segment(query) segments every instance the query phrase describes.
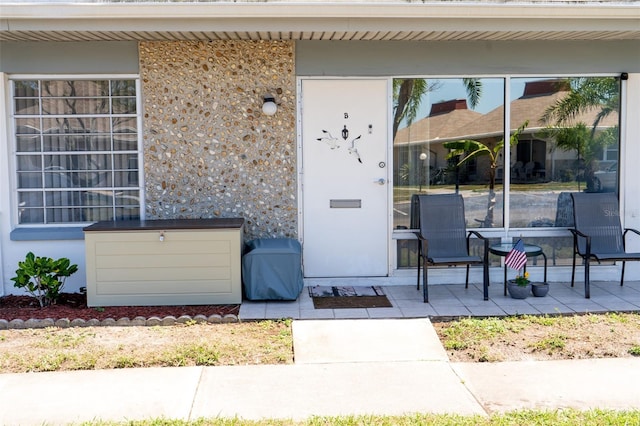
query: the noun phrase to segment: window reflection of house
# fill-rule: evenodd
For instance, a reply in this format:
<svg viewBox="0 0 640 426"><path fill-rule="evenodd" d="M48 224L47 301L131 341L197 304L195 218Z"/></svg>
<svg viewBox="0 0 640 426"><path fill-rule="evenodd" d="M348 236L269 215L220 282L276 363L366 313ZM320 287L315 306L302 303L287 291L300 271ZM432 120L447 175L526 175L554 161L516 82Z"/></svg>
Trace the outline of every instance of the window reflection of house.
<svg viewBox="0 0 640 426"><path fill-rule="evenodd" d="M566 95L566 84L563 86L560 80L545 80L541 81L529 81L525 83L522 95L510 103L510 128L512 132L527 122L526 128L521 132L518 145L512 149L509 167L511 178L517 182L535 182L548 179L552 176L548 172L551 159L549 153L548 141L542 140L537 134L547 126L541 122L541 118L548 107L554 104L557 100ZM458 129L458 132L466 138L472 139L491 144L492 140L502 140L504 133L504 107L500 106L488 112L479 119ZM483 171L487 169L488 165L483 165Z"/></svg>
<svg viewBox="0 0 640 426"><path fill-rule="evenodd" d="M561 253L571 244L571 238L565 238L564 231L553 225L560 193L597 190L618 191L618 172L607 168L618 161L619 147L618 127L620 117L615 109L600 121L597 128L592 128L601 108L595 107L582 109L560 125L550 129L554 121L545 122L543 118L548 109L572 94L586 82L597 87L603 78L593 77L558 78L523 78L513 77L509 79L512 97L509 106L510 127L505 125L505 106L499 103L504 97L505 79L478 79L487 103L476 106L480 112L472 111L466 101L459 99L428 104L431 99L443 99L445 93L462 98L465 90L461 79L439 79L437 88L422 96L423 105L432 106L427 116L398 131L394 140L394 170L396 174L405 165L416 166L420 153L427 153L430 157L422 172L427 175L436 167L446 167L447 150L442 145L450 141L476 140L475 147L481 146L491 150L503 139L505 127L509 127L512 133L526 122L526 128L518 134L518 144L511 146L509 153L495 152L496 166L493 198L490 192L490 155L478 155L471 161L465 161L457 174L455 169L450 169L446 180L428 180L420 187L416 181L396 179L394 183L394 228L401 229L410 227L408 216L411 195L419 191L431 193L460 191L465 198L465 213L468 227L484 227L482 220L491 208L495 220L492 226L495 230L507 226L511 229L546 227L547 237L552 236L555 251ZM561 140L559 131L567 130L570 135L581 124L584 138L579 153L571 143L556 144ZM606 77L604 87L616 87L617 77ZM604 99L617 96L614 90L598 94ZM511 183L507 194L502 185L507 175ZM600 177L609 181L606 185L600 185ZM565 263L567 259L557 258L558 263ZM437 155L438 162L430 161ZM537 238L533 232L528 238ZM412 265L403 261L402 266Z"/></svg>
<svg viewBox="0 0 640 426"><path fill-rule="evenodd" d="M513 150L510 162L511 178L516 182L536 182L552 180L561 181L571 177L566 176L566 170L572 168L576 158L576 153L563 151L556 148L552 138L544 137L543 132L548 125L541 120L546 110L568 94L569 87L566 79L547 79L549 80L526 81L522 95L510 103L511 132L527 121L527 126L520 136L519 143ZM427 147L431 150L437 152L442 164L435 167L446 166L446 150L442 147L442 143L453 140L470 139L492 146L503 138L504 128L504 107L500 106L484 115L467 109L467 101L458 99L433 104L431 112L428 116L398 131L394 141L395 152L400 156L407 155L410 161ZM477 182L485 182L489 166L486 158L477 157L477 173L468 174L462 181ZM598 111L594 109L575 115L573 122L591 125ZM600 124L599 130L616 126L618 122L618 115L614 113L606 117ZM503 166L499 164L498 181L503 177Z"/></svg>
<svg viewBox="0 0 640 426"><path fill-rule="evenodd" d="M448 165L447 157L448 151L442 146L442 142L458 139L459 135L458 129L465 124L473 121L481 117L481 113L468 109L466 99L455 99L433 104L428 116L415 122L410 126L398 130L394 143L394 157L397 164L420 164L419 157L422 152L427 153L429 161L426 165L434 176L438 170L446 169ZM398 170L395 169L395 181L399 182Z"/></svg>

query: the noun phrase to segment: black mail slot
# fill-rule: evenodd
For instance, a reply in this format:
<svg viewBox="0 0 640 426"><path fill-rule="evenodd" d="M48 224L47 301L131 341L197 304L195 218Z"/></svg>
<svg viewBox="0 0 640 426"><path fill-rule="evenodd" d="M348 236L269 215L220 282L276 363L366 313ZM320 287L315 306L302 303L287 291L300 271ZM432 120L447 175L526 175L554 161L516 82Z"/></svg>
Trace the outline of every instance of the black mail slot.
<svg viewBox="0 0 640 426"><path fill-rule="evenodd" d="M333 199L331 200L330 201L330 208L361 208L361 199Z"/></svg>

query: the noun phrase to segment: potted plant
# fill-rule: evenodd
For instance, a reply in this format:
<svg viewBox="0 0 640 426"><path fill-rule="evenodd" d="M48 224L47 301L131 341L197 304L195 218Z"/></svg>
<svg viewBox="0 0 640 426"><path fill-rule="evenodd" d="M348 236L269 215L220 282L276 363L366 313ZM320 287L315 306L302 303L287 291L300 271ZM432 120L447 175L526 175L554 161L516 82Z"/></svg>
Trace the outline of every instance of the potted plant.
<svg viewBox="0 0 640 426"><path fill-rule="evenodd" d="M528 296L531 291L531 283L529 279L529 273L525 271L522 275L518 274L513 280L509 280L507 284L508 291L511 297L515 299L524 299Z"/></svg>
<svg viewBox="0 0 640 426"><path fill-rule="evenodd" d="M532 292L535 297L542 297L546 296L549 290L549 286L548 283L544 282L537 282L531 284L531 288Z"/></svg>

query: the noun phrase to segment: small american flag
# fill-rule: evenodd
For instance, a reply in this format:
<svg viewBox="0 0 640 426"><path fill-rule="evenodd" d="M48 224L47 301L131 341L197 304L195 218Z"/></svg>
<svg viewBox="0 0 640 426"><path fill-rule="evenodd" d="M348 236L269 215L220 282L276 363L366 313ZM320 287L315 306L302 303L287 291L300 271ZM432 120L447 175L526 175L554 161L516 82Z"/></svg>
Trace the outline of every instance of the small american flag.
<svg viewBox="0 0 640 426"><path fill-rule="evenodd" d="M513 269L519 270L523 268L527 261L526 253L524 248L524 244L521 239L519 239L508 254L505 259L505 265Z"/></svg>

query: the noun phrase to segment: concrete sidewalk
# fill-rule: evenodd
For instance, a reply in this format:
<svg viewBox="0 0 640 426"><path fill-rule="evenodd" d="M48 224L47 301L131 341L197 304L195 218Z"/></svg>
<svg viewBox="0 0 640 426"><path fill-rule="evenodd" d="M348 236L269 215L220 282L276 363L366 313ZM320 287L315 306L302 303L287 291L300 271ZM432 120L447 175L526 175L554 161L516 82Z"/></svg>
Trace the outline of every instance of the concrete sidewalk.
<svg viewBox="0 0 640 426"><path fill-rule="evenodd" d="M16 374L0 374L0 425L63 424L97 419L119 421L161 417L187 420L202 417L218 417L303 419L313 415L385 414L392 415L420 412L436 413L479 414L528 408L579 408L640 409L640 358L567 361L489 363L449 363L428 319L297 321L293 322L295 365L159 368Z"/></svg>

